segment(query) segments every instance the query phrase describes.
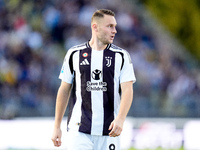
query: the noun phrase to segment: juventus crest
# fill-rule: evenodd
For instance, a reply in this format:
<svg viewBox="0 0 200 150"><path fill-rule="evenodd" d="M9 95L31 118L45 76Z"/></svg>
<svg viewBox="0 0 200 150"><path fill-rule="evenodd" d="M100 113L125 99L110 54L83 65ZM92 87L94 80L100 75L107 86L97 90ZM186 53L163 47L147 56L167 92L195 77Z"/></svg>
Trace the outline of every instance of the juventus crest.
<svg viewBox="0 0 200 150"><path fill-rule="evenodd" d="M111 59L113 58L108 56L106 57L105 58L107 62L106 61L106 66L109 67L111 66Z"/></svg>

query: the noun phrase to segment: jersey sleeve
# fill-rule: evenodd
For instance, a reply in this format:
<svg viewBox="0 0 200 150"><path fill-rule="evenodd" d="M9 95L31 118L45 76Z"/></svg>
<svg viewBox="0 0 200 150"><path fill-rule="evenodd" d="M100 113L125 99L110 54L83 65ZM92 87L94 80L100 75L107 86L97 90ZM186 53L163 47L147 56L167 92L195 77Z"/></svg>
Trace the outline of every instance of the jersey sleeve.
<svg viewBox="0 0 200 150"><path fill-rule="evenodd" d="M136 82L136 79L133 66L130 55L129 54L127 51L124 51L124 64L121 71L120 78L120 83L131 81L133 81L133 83Z"/></svg>
<svg viewBox="0 0 200 150"><path fill-rule="evenodd" d="M60 79L65 82L71 84L73 83L74 74L70 69L70 63L69 63L71 55L71 51L69 50L66 55L64 59L64 61L60 72L59 79Z"/></svg>

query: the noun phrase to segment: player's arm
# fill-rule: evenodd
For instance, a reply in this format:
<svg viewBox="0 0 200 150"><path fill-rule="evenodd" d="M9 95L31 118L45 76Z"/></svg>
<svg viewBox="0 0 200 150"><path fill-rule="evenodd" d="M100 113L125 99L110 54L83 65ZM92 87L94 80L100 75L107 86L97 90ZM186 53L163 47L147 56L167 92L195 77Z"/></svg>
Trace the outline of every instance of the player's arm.
<svg viewBox="0 0 200 150"><path fill-rule="evenodd" d="M60 86L58 90L56 101L55 119L54 129L52 137L52 140L55 146L59 147L61 144L61 135L62 137L61 127L60 129L61 125L62 119L64 115L69 99L71 88L71 84L67 83L63 81L62 81Z"/></svg>
<svg viewBox="0 0 200 150"><path fill-rule="evenodd" d="M129 81L131 82L125 82L121 83L121 87L122 93L121 98L120 109L118 115L115 119L111 124L109 128L109 130L110 130L112 131L108 134L112 137L119 136L121 133L123 128L123 124L130 108L132 103L133 95L133 81Z"/></svg>

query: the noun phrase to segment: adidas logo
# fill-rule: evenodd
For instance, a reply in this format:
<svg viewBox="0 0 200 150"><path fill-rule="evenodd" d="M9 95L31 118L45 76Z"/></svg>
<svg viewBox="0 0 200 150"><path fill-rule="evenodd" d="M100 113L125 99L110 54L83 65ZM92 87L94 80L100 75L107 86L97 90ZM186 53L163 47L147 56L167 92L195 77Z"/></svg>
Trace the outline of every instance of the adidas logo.
<svg viewBox="0 0 200 150"><path fill-rule="evenodd" d="M82 65L89 65L89 63L87 59L85 59L79 64Z"/></svg>

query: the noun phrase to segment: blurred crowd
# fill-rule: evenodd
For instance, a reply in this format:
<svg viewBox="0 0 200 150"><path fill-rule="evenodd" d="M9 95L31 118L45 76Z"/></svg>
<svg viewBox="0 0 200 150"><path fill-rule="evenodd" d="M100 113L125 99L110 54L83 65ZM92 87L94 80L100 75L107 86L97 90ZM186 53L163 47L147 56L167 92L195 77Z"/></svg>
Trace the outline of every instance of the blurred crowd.
<svg viewBox="0 0 200 150"><path fill-rule="evenodd" d="M34 116L53 116L57 91L60 83L58 77L65 54L70 47L88 41L91 35L90 26L90 22L91 16L96 9L103 8L107 8L113 10L116 14L116 19L118 23L117 30L118 32L113 43L125 49L130 53L134 67L137 81L134 85L134 100L129 115L136 117L200 117L200 103L199 99L200 93L200 79L199 68L196 68L189 60L185 60L178 56L159 48L160 42L154 36L152 30L148 30L139 14L131 11L131 6L121 5L120 0L116 0L114 4L111 0L101 0L97 1L83 0L0 0L0 118L5 119L10 119L15 117ZM163 42L163 48L167 43Z"/></svg>

